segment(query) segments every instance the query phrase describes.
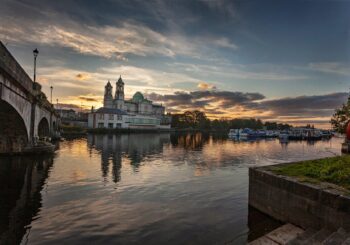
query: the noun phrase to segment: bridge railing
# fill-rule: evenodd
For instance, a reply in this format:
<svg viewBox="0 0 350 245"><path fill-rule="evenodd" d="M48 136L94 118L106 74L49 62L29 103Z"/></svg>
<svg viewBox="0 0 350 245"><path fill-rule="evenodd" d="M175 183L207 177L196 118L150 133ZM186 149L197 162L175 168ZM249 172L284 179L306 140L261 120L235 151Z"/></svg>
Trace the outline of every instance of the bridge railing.
<svg viewBox="0 0 350 245"><path fill-rule="evenodd" d="M9 75L15 80L26 90L30 93L33 93L33 81L7 49L1 41L0 42L0 69L7 73Z"/></svg>

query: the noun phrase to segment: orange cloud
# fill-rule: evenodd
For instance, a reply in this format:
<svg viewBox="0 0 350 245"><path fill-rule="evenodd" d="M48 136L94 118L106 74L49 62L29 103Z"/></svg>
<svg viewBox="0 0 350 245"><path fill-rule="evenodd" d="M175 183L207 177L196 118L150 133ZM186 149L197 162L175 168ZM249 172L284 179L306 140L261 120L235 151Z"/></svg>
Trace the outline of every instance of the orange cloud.
<svg viewBox="0 0 350 245"><path fill-rule="evenodd" d="M215 85L203 82L199 82L201 83L198 83L197 87L202 90L205 90L216 89L216 86Z"/></svg>

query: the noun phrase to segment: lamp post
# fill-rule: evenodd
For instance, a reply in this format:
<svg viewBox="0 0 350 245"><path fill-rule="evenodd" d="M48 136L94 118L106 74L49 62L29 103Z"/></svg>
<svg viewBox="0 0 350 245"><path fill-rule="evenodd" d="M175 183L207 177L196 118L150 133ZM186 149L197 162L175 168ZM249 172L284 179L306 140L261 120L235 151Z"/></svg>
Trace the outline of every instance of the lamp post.
<svg viewBox="0 0 350 245"><path fill-rule="evenodd" d="M36 81L36 60L39 53L39 50L38 52L37 47L34 51L33 49L34 61L34 79L33 80L35 84Z"/></svg>
<svg viewBox="0 0 350 245"><path fill-rule="evenodd" d="M52 98L53 86L50 86L50 90L51 94L49 95L51 95L50 100L51 105L52 103Z"/></svg>
<svg viewBox="0 0 350 245"><path fill-rule="evenodd" d="M30 123L30 138L32 146L36 145L36 141L34 135L34 130L35 116L35 112L36 104L37 102L35 98L31 104L31 108ZM39 53L39 52L36 48L34 51L33 49L34 61L34 69L33 86L34 91L36 88L36 59Z"/></svg>

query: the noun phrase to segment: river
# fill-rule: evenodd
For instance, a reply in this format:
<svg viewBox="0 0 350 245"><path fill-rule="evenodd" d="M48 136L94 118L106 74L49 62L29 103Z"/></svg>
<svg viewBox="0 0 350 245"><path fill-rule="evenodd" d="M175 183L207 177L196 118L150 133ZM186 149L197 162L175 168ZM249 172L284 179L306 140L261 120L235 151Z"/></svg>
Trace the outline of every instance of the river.
<svg viewBox="0 0 350 245"><path fill-rule="evenodd" d="M270 139L255 141L236 141L228 139L226 135L192 134L162 134L90 135L60 142L55 155L28 157L0 157L0 244L214 244L242 244L268 226L276 226L278 222L271 220L261 222L262 215L248 207L248 167L258 166L325 157L340 154L340 146L342 139L336 138L326 141L309 142L303 141L280 143L278 139Z"/></svg>

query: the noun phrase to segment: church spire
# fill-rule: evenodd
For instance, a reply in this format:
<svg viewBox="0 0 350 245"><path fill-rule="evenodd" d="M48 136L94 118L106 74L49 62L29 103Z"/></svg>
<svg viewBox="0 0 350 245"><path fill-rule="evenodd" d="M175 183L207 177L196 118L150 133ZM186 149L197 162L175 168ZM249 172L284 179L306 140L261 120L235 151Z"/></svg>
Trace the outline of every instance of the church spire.
<svg viewBox="0 0 350 245"><path fill-rule="evenodd" d="M124 83L121 77L121 74L117 82L116 83L115 99L118 100L124 100Z"/></svg>
<svg viewBox="0 0 350 245"><path fill-rule="evenodd" d="M112 108L113 100L112 90L113 88L110 82L111 81L108 81L105 87L104 102L104 107L108 108Z"/></svg>
<svg viewBox="0 0 350 245"><path fill-rule="evenodd" d="M124 83L121 77L121 74L117 82L117 84L123 84L124 86Z"/></svg>

